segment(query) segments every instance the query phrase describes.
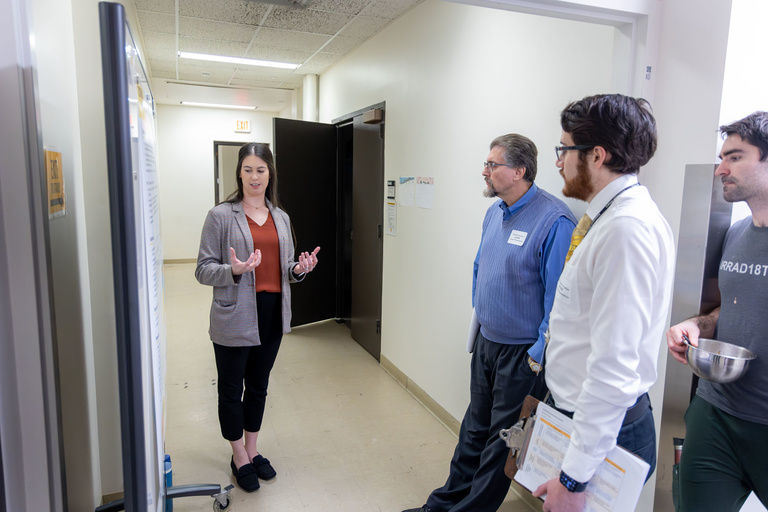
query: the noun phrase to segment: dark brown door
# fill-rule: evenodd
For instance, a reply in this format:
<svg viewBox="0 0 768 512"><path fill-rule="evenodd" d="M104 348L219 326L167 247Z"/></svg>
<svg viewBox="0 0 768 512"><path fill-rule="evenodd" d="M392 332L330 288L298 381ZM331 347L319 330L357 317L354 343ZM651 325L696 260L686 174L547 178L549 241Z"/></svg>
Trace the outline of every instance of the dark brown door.
<svg viewBox="0 0 768 512"><path fill-rule="evenodd" d="M383 193L384 186L383 153L383 124L364 124L361 115L354 117L353 127L352 240L351 291L351 329L353 338L379 361L381 345L381 332L380 328L382 284Z"/></svg>
<svg viewBox="0 0 768 512"><path fill-rule="evenodd" d="M319 265L302 282L291 286L293 316L292 325L297 326L336 317L336 209L337 205L336 182L336 126L329 124L274 118L274 149L279 185L278 190L280 202L290 217L296 236L296 250L310 252L317 246L321 247L318 257Z"/></svg>
<svg viewBox="0 0 768 512"><path fill-rule="evenodd" d="M297 250L312 250L317 244L321 246L320 265L305 281L292 287L294 326L331 318L349 323L353 338L379 361L381 348L381 323L383 203L384 178L383 154L383 124L364 124L361 114L337 125L281 119L274 119L274 148L279 179L280 200L291 218L298 242Z"/></svg>

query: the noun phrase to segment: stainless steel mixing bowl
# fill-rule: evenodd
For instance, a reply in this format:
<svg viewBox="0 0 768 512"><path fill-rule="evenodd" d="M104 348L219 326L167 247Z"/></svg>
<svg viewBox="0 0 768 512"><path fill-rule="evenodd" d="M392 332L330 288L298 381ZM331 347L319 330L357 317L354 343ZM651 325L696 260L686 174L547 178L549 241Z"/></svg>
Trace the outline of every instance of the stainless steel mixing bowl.
<svg viewBox="0 0 768 512"><path fill-rule="evenodd" d="M743 347L716 340L704 338L699 338L697 347L688 344L686 348L686 359L693 372L701 378L718 383L730 383L740 378L747 371L750 361L756 358L755 354Z"/></svg>

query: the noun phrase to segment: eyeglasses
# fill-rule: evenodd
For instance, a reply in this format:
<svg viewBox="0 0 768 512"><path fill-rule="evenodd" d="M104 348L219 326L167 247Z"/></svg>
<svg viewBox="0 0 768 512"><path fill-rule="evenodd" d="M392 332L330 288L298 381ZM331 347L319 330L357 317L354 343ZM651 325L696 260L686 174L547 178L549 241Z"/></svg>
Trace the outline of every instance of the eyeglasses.
<svg viewBox="0 0 768 512"><path fill-rule="evenodd" d="M594 147L594 145L573 145L571 146L556 146L555 148L556 156L558 161L562 159L564 155L564 153L570 150L577 150L590 149Z"/></svg>
<svg viewBox="0 0 768 512"><path fill-rule="evenodd" d="M495 168L499 166L506 167L507 167L507 165L493 162L491 162L485 161L487 162L483 162L483 168L485 169L489 169L490 172L493 172Z"/></svg>

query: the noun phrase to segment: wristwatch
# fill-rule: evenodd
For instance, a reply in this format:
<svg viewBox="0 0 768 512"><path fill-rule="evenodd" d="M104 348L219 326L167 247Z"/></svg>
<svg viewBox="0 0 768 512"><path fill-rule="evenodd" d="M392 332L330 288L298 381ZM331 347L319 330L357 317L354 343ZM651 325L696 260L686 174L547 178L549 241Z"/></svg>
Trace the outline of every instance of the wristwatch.
<svg viewBox="0 0 768 512"><path fill-rule="evenodd" d="M535 372L537 375L543 368L543 366L539 363L534 360L529 356L528 357L528 364L531 370Z"/></svg>
<svg viewBox="0 0 768 512"><path fill-rule="evenodd" d="M577 493L585 491L588 483L582 483L575 480L562 471L561 470L559 479L560 483L570 492Z"/></svg>

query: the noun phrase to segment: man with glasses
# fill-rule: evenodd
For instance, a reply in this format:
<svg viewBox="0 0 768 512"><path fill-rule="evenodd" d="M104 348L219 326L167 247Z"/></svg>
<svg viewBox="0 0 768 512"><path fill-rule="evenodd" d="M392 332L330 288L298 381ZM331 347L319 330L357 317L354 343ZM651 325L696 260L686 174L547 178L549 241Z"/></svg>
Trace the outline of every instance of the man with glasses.
<svg viewBox="0 0 768 512"><path fill-rule="evenodd" d="M647 392L657 377L657 360L669 310L674 266L674 242L672 232L646 188L639 184L637 174L654 154L657 142L655 121L647 101L616 94L592 96L568 105L561 113L562 145L557 148L557 165L564 180L563 194L590 203L574 234L572 254L562 272L550 318L550 338L546 351L546 382L551 394L549 403L573 419L573 431L558 478L546 482L534 492L534 496L546 495L543 511L582 511L585 498L583 491L608 452L617 444L646 460L651 466L646 479L653 472L657 455L654 422Z"/></svg>
<svg viewBox="0 0 768 512"><path fill-rule="evenodd" d="M485 197L499 197L486 212L480 245L474 264L473 287L473 304L479 329L475 337L471 363L470 403L462 423L458 441L445 485L432 492L424 507L405 512L490 512L499 509L509 489L510 481L503 471L508 449L498 434L501 429L508 428L517 421L525 396L533 391L535 386L543 387L542 360L549 313L576 219L566 205L534 183L537 170L537 148L529 138L509 133L493 140L482 174L486 182Z"/></svg>

